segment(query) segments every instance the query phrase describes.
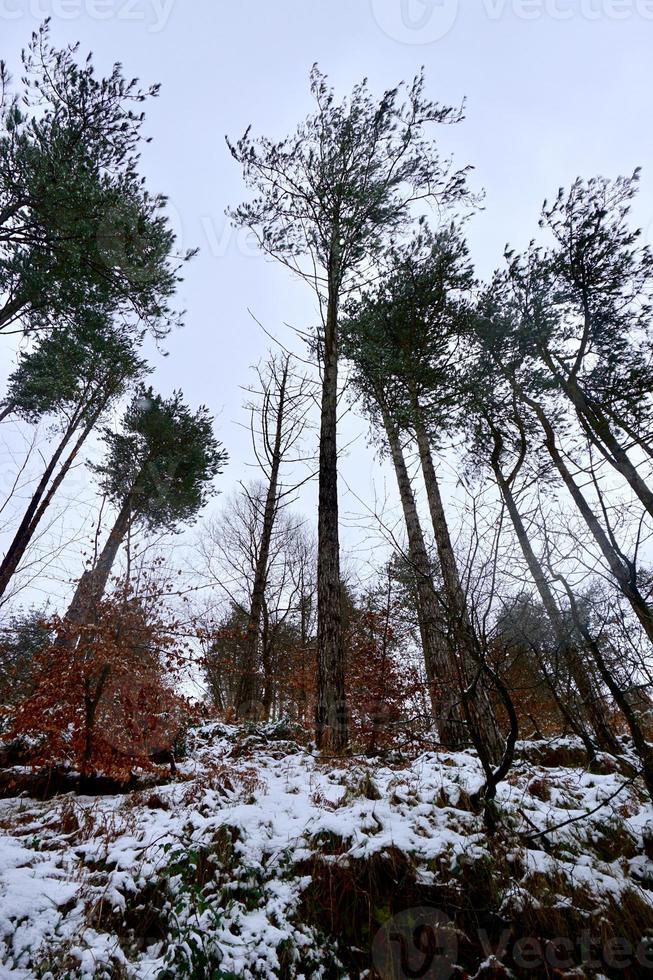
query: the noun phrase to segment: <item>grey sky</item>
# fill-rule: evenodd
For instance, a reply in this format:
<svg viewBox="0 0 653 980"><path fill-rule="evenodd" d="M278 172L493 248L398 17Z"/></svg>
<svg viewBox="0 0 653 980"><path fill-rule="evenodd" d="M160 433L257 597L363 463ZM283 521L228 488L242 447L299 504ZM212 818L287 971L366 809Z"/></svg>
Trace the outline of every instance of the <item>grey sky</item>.
<svg viewBox="0 0 653 980"><path fill-rule="evenodd" d="M199 246L201 253L188 268L180 299L188 311L185 330L168 338L169 358L155 357L154 384L166 392L180 386L191 403L205 402L216 415L218 431L232 457L222 485L226 490L243 476L243 463L250 458L247 437L237 423L244 421L241 386L250 381L249 369L270 343L246 312L249 307L270 331L298 347L284 321L304 328L315 320L314 300L306 286L257 254L243 234L230 231L223 209L244 197L241 175L224 144L224 133L237 137L250 122L255 131L282 137L310 108L307 75L316 60L342 95L364 74L378 92L426 66L428 94L453 105L467 97L467 119L460 127L441 129L442 149L454 151L457 162L474 164L473 185L486 191L485 211L474 218L468 232L478 271L485 276L499 263L505 242L522 248L536 231L540 201L579 175L630 173L638 163L645 167L636 218L653 237L653 167L651 163L651 93L653 89L653 0L329 0L8 0L0 0L1 55L15 71L20 49L42 18L50 13L55 43L81 40L82 51L93 50L99 68L106 71L114 60L123 61L127 75L163 83L161 97L148 107L147 131L154 141L143 152L143 167L152 188L166 192L183 247ZM378 484L382 473L362 438L343 464L343 474L361 495L371 497L371 464ZM361 509L342 487L344 511ZM8 349L0 352L0 370L6 374Z"/></svg>

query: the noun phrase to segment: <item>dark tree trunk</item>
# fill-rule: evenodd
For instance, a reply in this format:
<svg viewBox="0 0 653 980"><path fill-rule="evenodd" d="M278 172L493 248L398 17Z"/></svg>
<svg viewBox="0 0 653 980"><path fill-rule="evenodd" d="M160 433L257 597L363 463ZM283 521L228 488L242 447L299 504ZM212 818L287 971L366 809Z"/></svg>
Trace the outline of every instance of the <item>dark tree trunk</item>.
<svg viewBox="0 0 653 980"><path fill-rule="evenodd" d="M509 727L502 758L494 769L485 764L486 783L481 792L484 804L484 818L486 827L489 833L493 833L497 829L498 821L495 801L498 785L504 780L513 764L516 745L519 734L519 722L514 702L508 688L499 675L486 662L485 670L491 676L493 683L503 702L508 717Z"/></svg>
<svg viewBox="0 0 653 980"><path fill-rule="evenodd" d="M4 595L11 580L18 567L33 536L36 525L34 520L49 483L66 448L75 431L77 423L77 416L70 423L39 481L12 541L0 565L0 598Z"/></svg>
<svg viewBox="0 0 653 980"><path fill-rule="evenodd" d="M459 705L459 698L451 697L457 688L456 671L446 635L447 631L438 602L429 560L413 492L404 457L399 434L388 413L384 412L383 419L397 481L406 527L408 543L408 555L414 578L417 596L417 615L426 673L432 707L437 723L441 742L446 748L457 749L465 743L464 721Z"/></svg>
<svg viewBox="0 0 653 980"><path fill-rule="evenodd" d="M70 454L62 465L33 517L30 528L30 534L33 534L66 476L79 454L86 440L95 426L102 412L96 412L82 431Z"/></svg>
<svg viewBox="0 0 653 980"><path fill-rule="evenodd" d="M15 573L42 519L105 407L108 399L104 398L88 419L70 453L60 467L54 479L50 482L64 451L78 428L82 413L82 405L78 408L64 435L39 482L6 554L0 566L0 599L4 595L11 579Z"/></svg>
<svg viewBox="0 0 653 980"><path fill-rule="evenodd" d="M419 408L415 405L415 430L437 550L441 568L450 630L454 642L464 705L472 739L476 747L482 744L491 761L496 764L503 757L504 745L498 727L494 710L486 690L480 680L485 657L470 617L466 599L460 578L432 457L430 443ZM479 679L474 683L475 674Z"/></svg>
<svg viewBox="0 0 653 980"><path fill-rule="evenodd" d="M109 665L105 665L100 672L94 690L90 679L85 680L84 711L85 716L84 749L82 757L81 774L82 778L89 777L95 741L95 733L97 710L101 700L105 685L110 673Z"/></svg>
<svg viewBox="0 0 653 980"><path fill-rule="evenodd" d="M334 284L330 283L323 349L323 375L319 459L317 600L317 669L316 742L318 747L340 752L348 745L348 722L345 686L345 654L342 622L339 547L337 464L338 316L337 292Z"/></svg>
<svg viewBox="0 0 653 980"><path fill-rule="evenodd" d="M6 325L14 321L19 313L27 304L24 297L19 296L8 300L0 310L0 330L4 329Z"/></svg>
<svg viewBox="0 0 653 980"><path fill-rule="evenodd" d="M585 719L581 713L576 711L575 699L571 697L571 690L561 690L557 675L557 663L555 675L551 676L548 666L544 657L538 654L538 660L540 669L564 723L562 735L566 737L569 732L573 733L582 741L587 754L588 762L592 762L596 756L596 746L585 724Z"/></svg>
<svg viewBox="0 0 653 980"><path fill-rule="evenodd" d="M263 686L261 699L263 719L270 720L275 700L275 682L273 666L274 642L271 635L267 605L264 599L262 608L261 648L263 673Z"/></svg>
<svg viewBox="0 0 653 980"><path fill-rule="evenodd" d="M256 562L249 619L247 629L244 654L236 701L238 718L247 718L251 712L255 713L258 698L257 655L260 643L260 627L269 570L270 549L275 520L279 504L279 478L286 392L289 364L286 360L282 374L276 418L274 440L270 464L270 478L266 496L258 555Z"/></svg>
<svg viewBox="0 0 653 980"><path fill-rule="evenodd" d="M544 436L544 443L548 453L600 550L611 572L618 587L630 604L648 638L653 642L653 611L639 590L635 565L618 550L613 538L606 533L567 466L558 448L555 431L546 413L538 401L530 397L519 383L512 371L508 370L497 355L489 351L496 365L511 386L517 398L532 411L541 426Z"/></svg>

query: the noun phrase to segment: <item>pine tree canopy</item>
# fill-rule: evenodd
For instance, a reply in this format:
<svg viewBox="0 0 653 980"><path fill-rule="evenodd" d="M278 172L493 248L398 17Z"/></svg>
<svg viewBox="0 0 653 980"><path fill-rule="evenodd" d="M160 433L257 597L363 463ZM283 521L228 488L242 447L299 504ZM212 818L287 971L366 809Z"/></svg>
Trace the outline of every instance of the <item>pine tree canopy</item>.
<svg viewBox="0 0 653 980"><path fill-rule="evenodd" d="M466 245L459 228L452 225L434 232L424 225L406 246L389 250L384 254L378 283L371 289L364 291L360 299L347 304L343 330L342 350L353 366L355 384L371 413L381 390L385 406L402 427L410 429L416 402L426 417L438 426L451 416L458 402L457 391L458 323L465 316L474 279Z"/></svg>
<svg viewBox="0 0 653 980"><path fill-rule="evenodd" d="M102 399L111 400L123 394L127 386L147 370L145 363L138 353L137 345L132 335L100 313L91 311L71 329L56 329L42 339L35 348L20 355L18 364L8 380L4 404L20 417L33 422L44 416L75 409L85 405L88 412Z"/></svg>
<svg viewBox="0 0 653 980"><path fill-rule="evenodd" d="M12 92L6 71L2 67L0 109L0 331L17 323L24 331L47 330L76 320L88 307L128 315L160 336L178 319L170 304L176 286L180 261L189 256L174 256L175 238L164 215L165 197L150 194L137 170L144 115L137 107L158 93L158 87L140 90L137 78L127 82L118 63L108 77L97 79L90 55L82 66L77 61L78 46L56 49L50 44L48 22L34 35L24 58L23 92Z"/></svg>
<svg viewBox="0 0 653 980"><path fill-rule="evenodd" d="M119 508L129 502L134 521L150 529L174 530L177 525L192 522L213 491L211 484L214 477L222 471L228 457L213 432L212 419L204 406L193 412L184 404L181 391L165 399L150 388L143 388L133 399L124 417L121 432L104 431L108 452L104 463L94 467L102 490Z"/></svg>

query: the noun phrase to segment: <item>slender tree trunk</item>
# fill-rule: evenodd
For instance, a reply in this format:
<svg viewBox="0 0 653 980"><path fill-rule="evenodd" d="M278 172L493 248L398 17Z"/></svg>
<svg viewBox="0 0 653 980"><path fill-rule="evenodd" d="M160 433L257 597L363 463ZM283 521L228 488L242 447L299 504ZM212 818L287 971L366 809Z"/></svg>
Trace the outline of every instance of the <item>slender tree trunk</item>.
<svg viewBox="0 0 653 980"><path fill-rule="evenodd" d="M388 413L384 412L383 419L397 481L407 534L409 559L414 578L417 596L417 614L426 674L431 702L441 741L444 746L451 749L459 748L465 743L464 722L460 709L451 693L457 689L456 672L446 636L446 626L439 608L428 555L398 430Z"/></svg>
<svg viewBox="0 0 653 980"><path fill-rule="evenodd" d="M46 492L51 479L63 454L75 431L78 419L77 415L68 426L62 438L39 481L12 541L0 565L0 598L4 595L11 580L18 567L33 536L36 526L34 522L40 503Z"/></svg>
<svg viewBox="0 0 653 980"><path fill-rule="evenodd" d="M261 701L265 721L270 720L275 700L275 684L273 666L274 641L271 637L267 604L264 600L262 610L261 644L263 675L263 685Z"/></svg>
<svg viewBox="0 0 653 980"><path fill-rule="evenodd" d="M549 668L544 657L536 653L540 669L564 723L563 735L566 736L568 731L576 735L583 743L589 763L594 760L596 753L596 746L585 725L585 719L578 713L571 697L568 700L566 691L561 692L556 677L550 675Z"/></svg>
<svg viewBox="0 0 653 980"><path fill-rule="evenodd" d="M84 572L79 581L65 617L69 625L87 625L93 618L95 605L102 599L118 552L132 525L135 511L134 504L140 492L143 475L152 461L150 455L142 462L140 472L133 483L131 489L124 499L108 538L100 554L92 568Z"/></svg>
<svg viewBox="0 0 653 980"><path fill-rule="evenodd" d="M339 546L337 468L337 396L338 374L338 305L336 284L330 281L323 349L323 376L319 457L317 602L317 669L316 742L319 748L327 748L337 752L344 750L348 743L348 723L345 687L345 654L342 621Z"/></svg>
<svg viewBox="0 0 653 980"><path fill-rule="evenodd" d="M257 703L258 685L256 670L257 654L260 642L260 626L269 569L270 550L275 521L279 504L279 472L280 468L286 392L289 364L287 359L282 374L276 416L274 440L270 465L270 476L264 509L261 536L255 570L249 619L247 629L244 655L236 702L238 717L246 719Z"/></svg>
<svg viewBox="0 0 653 980"><path fill-rule="evenodd" d="M85 690L84 700L85 716L84 749L82 759L81 774L84 779L89 776L94 747L94 739L96 723L97 709L100 703L107 679L110 673L109 665L103 665L93 691L90 677L86 679L84 684Z"/></svg>
<svg viewBox="0 0 653 980"><path fill-rule="evenodd" d="M84 428L68 457L62 465L35 513L30 526L30 536L34 534L38 526L50 505L55 495L79 454L86 440L95 426L102 412L96 412Z"/></svg>
<svg viewBox="0 0 653 980"><path fill-rule="evenodd" d="M503 375L511 386L516 397L532 410L543 431L546 449L599 548L611 572L618 587L630 604L649 640L653 643L653 611L639 590L635 565L618 550L610 536L606 533L567 466L558 448L554 429L545 412L537 400L530 397L516 379L513 372L509 371L493 351L487 351Z"/></svg>
<svg viewBox="0 0 653 980"><path fill-rule="evenodd" d="M509 481L501 469L500 459L503 448L503 439L497 430L493 429L494 444L491 456L491 465L523 554L554 632L558 648L575 684L600 748L613 753L619 751L619 747L599 699L593 682L574 644L570 643L562 615L543 569L532 547Z"/></svg>
<svg viewBox="0 0 653 980"><path fill-rule="evenodd" d="M563 389L573 404L579 418L592 442L598 447L605 457L626 481L651 516L653 516L653 493L639 474L636 468L612 431L608 420L599 405L587 397L582 387L574 377L567 377L556 371L556 376L560 379ZM555 370L555 365L549 362L550 369Z"/></svg>
<svg viewBox="0 0 653 980"><path fill-rule="evenodd" d="M547 416L539 404L521 393L524 400L533 410L543 430L547 450L570 494L601 551L620 590L630 603L649 640L653 641L653 610L646 601L638 588L635 567L615 547L604 530L564 461L557 446L555 433Z"/></svg>
<svg viewBox="0 0 653 980"><path fill-rule="evenodd" d="M489 833L493 833L496 829L499 821L495 803L497 786L504 780L513 764L516 744L519 736L519 722L514 702L507 686L497 672L492 669L486 662L484 666L501 698L507 713L509 727L502 756L495 768L484 764L486 778L486 782L481 792L484 804L484 818L486 827Z"/></svg>
<svg viewBox="0 0 653 980"><path fill-rule="evenodd" d="M569 598L571 611L576 626L583 634L591 649L600 674L602 679L611 693L617 705L625 718L632 736L634 746L642 765L642 775L651 799L653 800L653 746L647 739L627 694L618 682L608 664L599 645L589 632L579 612L574 595L565 578L560 576Z"/></svg>
<svg viewBox="0 0 653 980"><path fill-rule="evenodd" d="M438 482L432 458L430 442L422 420L419 406L415 405L415 429L421 465L424 478L435 540L442 573L450 627L456 650L456 656L466 703L470 733L474 741L481 741L485 747L491 760L496 763L501 759L504 750L503 741L499 732L494 710L484 687L478 682L469 689L474 677L484 662L485 658L471 620L454 553Z"/></svg>
<svg viewBox="0 0 653 980"><path fill-rule="evenodd" d="M583 652L572 646L565 649L565 661L576 688L580 696L581 703L596 738L598 747L602 750L617 755L621 750L607 715L606 710L596 683L584 662Z"/></svg>
<svg viewBox="0 0 653 980"><path fill-rule="evenodd" d="M0 566L0 599L3 596L12 577L15 573L41 521L87 439L105 408L109 397L105 396L96 406L83 428L67 458L61 465L54 479L50 482L66 447L77 430L84 411L89 411L91 405L79 406L74 415L55 453L47 467L32 498L11 544Z"/></svg>
<svg viewBox="0 0 653 980"><path fill-rule="evenodd" d="M304 571L302 569L301 578L301 584L299 604L300 616L300 648L302 652L301 675L300 686L297 696L298 720L304 723L308 721L308 680L307 673L308 665L312 659L308 653L310 644L309 631L309 616L310 596L305 589Z"/></svg>

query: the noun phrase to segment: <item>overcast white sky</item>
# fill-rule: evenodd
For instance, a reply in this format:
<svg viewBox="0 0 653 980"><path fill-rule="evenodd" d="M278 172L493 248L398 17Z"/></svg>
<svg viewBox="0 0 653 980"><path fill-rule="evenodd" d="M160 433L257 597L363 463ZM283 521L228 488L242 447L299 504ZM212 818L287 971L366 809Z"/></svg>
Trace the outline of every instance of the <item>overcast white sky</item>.
<svg viewBox="0 0 653 980"><path fill-rule="evenodd" d="M19 52L40 20L51 14L54 42L80 41L84 55L91 48L99 69L107 71L116 59L145 83L162 82L161 96L147 108L147 132L154 141L144 149L143 168L151 187L169 195L170 211L184 247L200 246L200 255L188 268L180 300L187 310L186 328L168 339L169 358L155 358L154 384L166 392L180 386L191 403L206 403L216 415L218 431L232 458L221 485L227 490L243 476L243 465L250 457L241 404L250 368L270 343L248 314L248 306L270 331L298 346L283 322L305 328L315 320L314 297L282 268L259 257L242 232L231 231L223 209L244 197L241 176L224 143L225 132L236 137L251 123L255 132L282 137L311 109L307 78L313 61L327 72L338 92L344 94L365 74L378 93L425 65L429 96L454 105L467 98L467 119L460 127L441 129L442 149L454 151L457 162L474 164L473 185L486 191L485 209L469 226L469 238L479 273L487 276L500 261L505 242L522 248L537 231L538 210L543 198L580 175L629 173L638 163L645 167L636 217L653 240L653 178L651 106L653 87L653 0L231 0L0 0L0 54L16 72ZM359 494L371 499L373 482L383 494L383 474L362 437L343 464L343 475ZM344 512L361 510L342 486ZM0 351L0 370L6 375L8 350Z"/></svg>

